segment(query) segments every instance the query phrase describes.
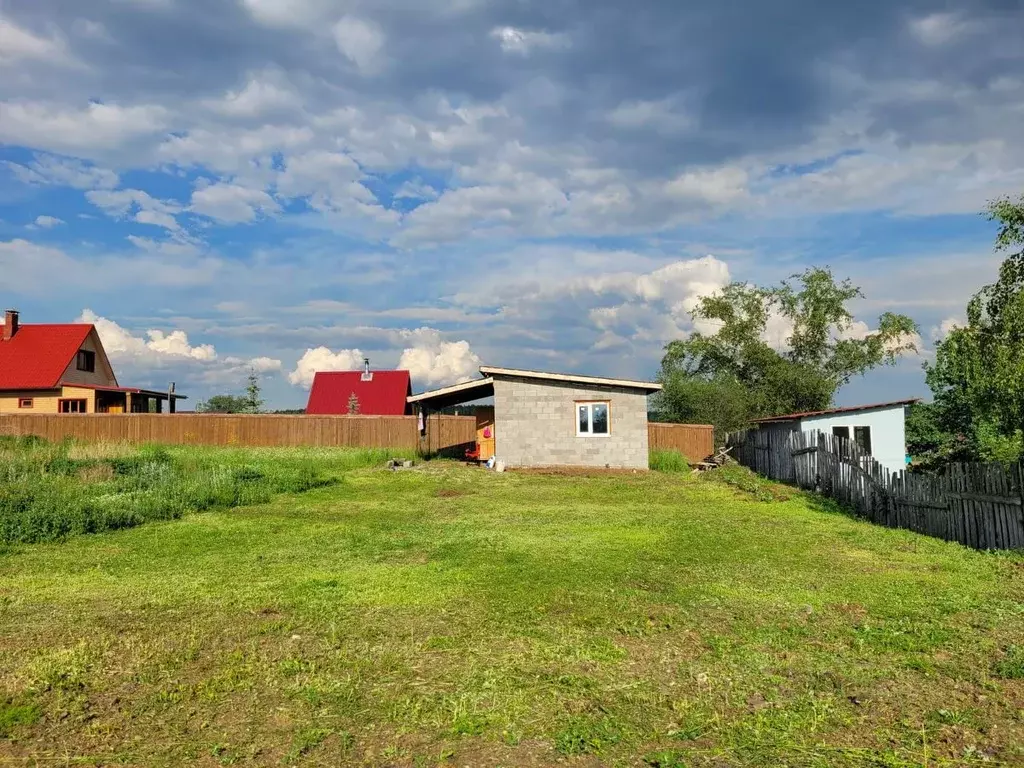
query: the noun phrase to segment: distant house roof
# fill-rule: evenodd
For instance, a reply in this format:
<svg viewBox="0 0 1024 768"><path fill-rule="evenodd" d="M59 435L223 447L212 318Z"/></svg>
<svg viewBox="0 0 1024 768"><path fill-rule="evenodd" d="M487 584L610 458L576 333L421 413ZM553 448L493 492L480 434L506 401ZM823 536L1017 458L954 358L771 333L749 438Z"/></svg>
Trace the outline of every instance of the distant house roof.
<svg viewBox="0 0 1024 768"><path fill-rule="evenodd" d="M94 328L92 324L21 324L11 339L4 339L0 335L0 390L28 390L51 389L59 387L64 373L87 338Z"/></svg>
<svg viewBox="0 0 1024 768"><path fill-rule="evenodd" d="M663 385L658 383L643 381L619 379L570 374L544 372L528 370L484 366L479 369L484 377L507 376L547 380L573 383L641 389L650 392L663 390Z"/></svg>
<svg viewBox="0 0 1024 768"><path fill-rule="evenodd" d="M308 415L341 415L349 413L349 400L354 393L359 403L359 415L403 415L410 412L406 399L412 394L410 374L406 370L372 371L370 379L364 381L364 371L318 372L315 376L306 410Z"/></svg>
<svg viewBox="0 0 1024 768"><path fill-rule="evenodd" d="M801 412L755 419L751 423L769 423L799 420L806 418L871 410L883 409L909 405L920 402L920 398L908 399L888 402L838 408L816 411Z"/></svg>

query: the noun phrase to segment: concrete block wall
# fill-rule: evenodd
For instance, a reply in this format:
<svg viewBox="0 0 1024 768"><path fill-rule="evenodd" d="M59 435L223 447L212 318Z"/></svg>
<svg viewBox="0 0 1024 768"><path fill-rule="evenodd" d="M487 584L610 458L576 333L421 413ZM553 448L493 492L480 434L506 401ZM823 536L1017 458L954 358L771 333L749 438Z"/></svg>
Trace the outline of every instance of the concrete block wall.
<svg viewBox="0 0 1024 768"><path fill-rule="evenodd" d="M649 469L648 447L647 393L641 390L512 377L495 377L494 381L496 456L511 467L552 466L580 466ZM606 437L576 435L577 401L601 400L610 402L610 434Z"/></svg>

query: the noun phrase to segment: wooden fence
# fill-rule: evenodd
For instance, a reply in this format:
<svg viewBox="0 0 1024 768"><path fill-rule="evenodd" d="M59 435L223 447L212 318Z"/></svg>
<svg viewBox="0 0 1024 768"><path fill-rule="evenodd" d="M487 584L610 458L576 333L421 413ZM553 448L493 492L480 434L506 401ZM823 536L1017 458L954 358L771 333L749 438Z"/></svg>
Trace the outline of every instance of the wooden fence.
<svg viewBox="0 0 1024 768"><path fill-rule="evenodd" d="M476 421L474 417L438 415L429 417L426 437L421 440L416 416L325 416L285 415L144 414L50 415L0 414L0 435L36 435L55 442L70 437L89 442L114 442L184 444L230 446L307 446L384 448L428 451L432 453L456 453L476 441Z"/></svg>
<svg viewBox="0 0 1024 768"><path fill-rule="evenodd" d="M714 453L714 427L710 425L699 425L658 423L650 422L649 427L649 447L650 451L661 450L676 450L683 454L689 461L694 462L702 461Z"/></svg>
<svg viewBox="0 0 1024 768"><path fill-rule="evenodd" d="M115 442L185 444L227 446L341 446L418 450L460 458L477 440L476 417L432 414L427 418L425 438L420 437L417 416L219 415L213 414L3 414L0 418L0 435L36 435L51 441L73 438L88 442ZM712 426L650 423L649 428L649 446L651 450L678 450L692 461L700 461L713 453L714 442Z"/></svg>
<svg viewBox="0 0 1024 768"><path fill-rule="evenodd" d="M890 527L907 529L980 549L1024 549L1024 470L1020 464L1008 467L1000 464L949 464L941 475L933 476L905 472L891 473L850 441L820 432L779 433L773 430L753 430L729 436L733 457L759 474L823 493L871 522Z"/></svg>

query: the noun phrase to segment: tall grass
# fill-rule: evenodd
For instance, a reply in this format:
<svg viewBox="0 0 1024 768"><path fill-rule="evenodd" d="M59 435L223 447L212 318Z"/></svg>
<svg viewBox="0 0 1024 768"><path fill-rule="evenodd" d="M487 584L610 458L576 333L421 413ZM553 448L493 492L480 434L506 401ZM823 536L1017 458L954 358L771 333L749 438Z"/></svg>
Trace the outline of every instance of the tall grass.
<svg viewBox="0 0 1024 768"><path fill-rule="evenodd" d="M392 452L354 449L209 449L115 446L87 448L70 443L51 444L34 438L0 437L0 543L30 543L59 540L74 535L131 527L150 521L176 519L187 513L265 503L279 493L300 493L337 482L342 471L381 464Z"/></svg>
<svg viewBox="0 0 1024 768"><path fill-rule="evenodd" d="M651 470L670 473L681 473L688 472L690 468L688 461L679 451L673 450L655 450L650 452L649 465Z"/></svg>

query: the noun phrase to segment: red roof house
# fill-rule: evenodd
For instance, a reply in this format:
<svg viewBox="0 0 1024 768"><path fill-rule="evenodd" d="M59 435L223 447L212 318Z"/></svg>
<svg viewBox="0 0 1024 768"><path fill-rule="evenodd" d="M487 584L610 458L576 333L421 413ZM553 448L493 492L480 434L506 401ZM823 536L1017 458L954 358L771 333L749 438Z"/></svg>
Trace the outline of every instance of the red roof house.
<svg viewBox="0 0 1024 768"><path fill-rule="evenodd" d="M0 412L35 413L119 413L149 410L151 404L158 410L162 410L162 402L170 399L172 413L175 400L184 399L180 395L120 387L95 327L91 324L23 324L17 311L7 310L0 326Z"/></svg>
<svg viewBox="0 0 1024 768"><path fill-rule="evenodd" d="M358 415L409 415L413 412L406 400L412 393L410 373L404 370L365 371L319 372L315 374L306 411L306 415L345 415L350 413L350 403Z"/></svg>

